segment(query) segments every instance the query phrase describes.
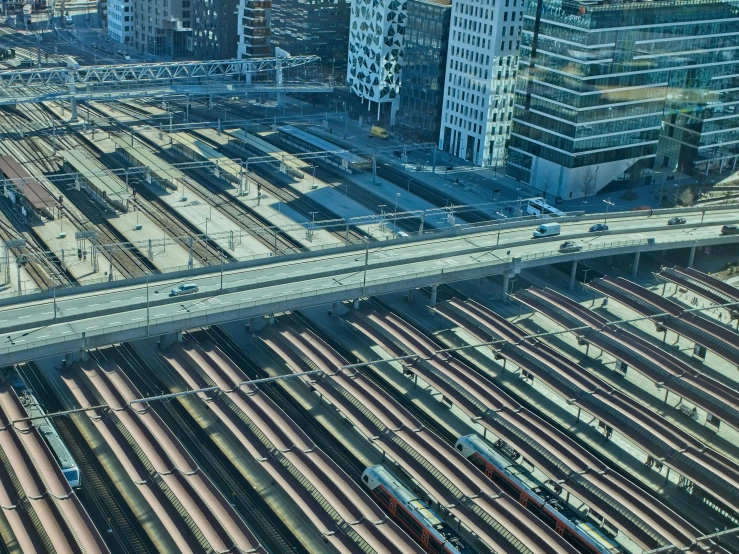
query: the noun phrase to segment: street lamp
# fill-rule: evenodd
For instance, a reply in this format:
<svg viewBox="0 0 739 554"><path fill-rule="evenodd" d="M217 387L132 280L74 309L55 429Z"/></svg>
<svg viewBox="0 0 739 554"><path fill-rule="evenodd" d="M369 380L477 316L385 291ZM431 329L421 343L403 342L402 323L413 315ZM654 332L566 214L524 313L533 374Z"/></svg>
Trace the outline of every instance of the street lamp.
<svg viewBox="0 0 739 554"><path fill-rule="evenodd" d="M615 206L615 204L609 199L605 200L602 201L606 204L606 213L604 219L604 225L606 224L608 215L608 211L610 206Z"/></svg>
<svg viewBox="0 0 739 554"><path fill-rule="evenodd" d="M56 294L56 290L57 282L56 278L52 276L53 284L53 319L56 319L57 315Z"/></svg>
<svg viewBox="0 0 739 554"><path fill-rule="evenodd" d="M397 194L396 192L395 203L394 211L393 228L393 234L397 236L396 220L397 222L397 215L398 199L400 195L399 191Z"/></svg>
<svg viewBox="0 0 739 554"><path fill-rule="evenodd" d="M365 242L366 249L365 247L364 273L363 276L362 295L364 298L366 289L366 280L368 267L369 245L369 241L368 237L363 237L363 241Z"/></svg>

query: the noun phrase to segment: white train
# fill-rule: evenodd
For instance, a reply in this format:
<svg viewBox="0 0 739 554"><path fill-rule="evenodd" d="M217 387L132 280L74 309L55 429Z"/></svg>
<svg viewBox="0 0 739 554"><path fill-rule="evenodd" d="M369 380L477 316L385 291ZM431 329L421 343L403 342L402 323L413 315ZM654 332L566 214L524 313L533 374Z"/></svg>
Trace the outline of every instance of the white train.
<svg viewBox="0 0 739 554"><path fill-rule="evenodd" d="M456 449L498 485L530 510L572 544L595 554L620 554L624 552L605 532L561 500L555 489L535 478L529 469L518 463L521 459L521 455L504 442L499 441L493 446L476 434L459 437L455 445ZM615 535L616 530L609 531Z"/></svg>
<svg viewBox="0 0 739 554"><path fill-rule="evenodd" d="M395 476L384 466L378 465L367 468L362 475L362 480L378 503L387 510L396 522L428 552L432 553L457 554L470 554L474 552L449 525L421 499L397 480Z"/></svg>

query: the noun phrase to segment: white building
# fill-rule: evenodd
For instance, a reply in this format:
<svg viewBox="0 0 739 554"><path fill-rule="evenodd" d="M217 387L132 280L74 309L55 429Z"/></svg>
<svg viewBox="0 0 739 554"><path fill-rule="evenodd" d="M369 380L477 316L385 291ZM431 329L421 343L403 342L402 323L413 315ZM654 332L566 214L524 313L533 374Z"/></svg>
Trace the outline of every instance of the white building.
<svg viewBox="0 0 739 554"><path fill-rule="evenodd" d="M479 165L504 165L504 143L510 134L513 105L513 96L525 0L453 0L443 107L439 144L440 149Z"/></svg>
<svg viewBox="0 0 739 554"><path fill-rule="evenodd" d="M406 23L406 0L353 0L351 11L347 79L352 91L363 99L368 101L368 110L372 108L372 101L377 103L377 115L379 119L382 104L391 104L391 123L393 123L399 104L400 77L403 59L403 40Z"/></svg>
<svg viewBox="0 0 739 554"><path fill-rule="evenodd" d="M108 0L107 7L108 34L114 41L125 44L131 43L133 34L133 0Z"/></svg>

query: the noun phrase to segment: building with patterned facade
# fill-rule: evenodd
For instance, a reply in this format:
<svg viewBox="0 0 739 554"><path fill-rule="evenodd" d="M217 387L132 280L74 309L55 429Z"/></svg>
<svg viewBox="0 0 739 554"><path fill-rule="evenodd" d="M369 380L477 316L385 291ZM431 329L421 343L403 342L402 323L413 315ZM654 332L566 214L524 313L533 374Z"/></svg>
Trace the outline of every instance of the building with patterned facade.
<svg viewBox="0 0 739 554"><path fill-rule="evenodd" d="M739 154L739 39L739 6L720 0L671 0L648 2L617 2L558 0L530 0L526 12L507 173L562 200L590 195L605 187L612 189L649 182L654 169L665 171L675 170L695 175L734 168Z"/></svg>
<svg viewBox="0 0 739 554"><path fill-rule="evenodd" d="M525 0L454 0L452 11L441 129L438 139L440 149L478 165L503 165L506 141L510 133L513 99L513 89L516 76Z"/></svg>
<svg viewBox="0 0 739 554"><path fill-rule="evenodd" d="M336 79L343 83L347 64L347 47L349 35L351 0L281 0L273 4L271 18L271 41L273 47L279 47L293 55L316 55L321 57L324 75L333 74Z"/></svg>
<svg viewBox="0 0 739 554"><path fill-rule="evenodd" d="M400 78L404 55L404 38L407 20L406 9L408 0L353 0L352 5L350 27L347 72L347 81L353 94L368 102L368 112L374 108L373 103L376 103L376 116L379 120L382 115L382 105L387 106L390 112L390 122L393 123L399 104Z"/></svg>
<svg viewBox="0 0 739 554"><path fill-rule="evenodd" d="M407 9L407 25L404 40L404 63L401 76L400 103L396 124L397 131L409 139L424 142L436 142L438 138L442 111L451 8L452 0L408 0Z"/></svg>
<svg viewBox="0 0 739 554"><path fill-rule="evenodd" d="M191 0L133 0L133 45L139 51L146 54L174 58L190 55L189 49L191 33Z"/></svg>

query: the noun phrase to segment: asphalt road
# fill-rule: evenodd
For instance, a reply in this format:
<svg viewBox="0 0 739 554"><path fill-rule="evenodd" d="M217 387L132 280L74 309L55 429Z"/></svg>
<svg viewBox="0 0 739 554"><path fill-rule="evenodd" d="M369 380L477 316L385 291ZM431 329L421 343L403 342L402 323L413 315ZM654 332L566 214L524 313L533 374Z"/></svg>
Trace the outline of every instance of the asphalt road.
<svg viewBox="0 0 739 554"><path fill-rule="evenodd" d="M142 325L147 316L145 305L148 296L150 321L166 318L186 318L193 313L251 302L261 303L291 295L308 296L337 287L347 286L358 287L364 281L365 251L354 251L233 270L224 269L222 290L220 268L214 268L214 273L196 279L201 294L171 298L168 293L179 281L156 282L149 286L139 285L88 292L81 286L74 294L56 299L56 318L72 319L68 323L54 322L54 301L50 298L0 307L0 347L12 349L23 345L82 333L97 334L103 331ZM368 251L367 283L406 278L421 273L456 269L465 265L506 263L513 256L535 256L545 251L556 251L560 243L569 236L586 233L593 221L562 223L562 235L538 240L530 239L534 225L500 231L489 231L466 235L390 245L372 244ZM665 216L618 218L609 218L610 234L591 234L577 241L585 248L603 247L615 242L654 239L659 243L674 241L718 237L722 225L730 219L737 222L739 216L725 212L706 212L703 226L690 226L700 221L701 213L696 210L695 214L684 214L689 224L678 227L669 227ZM245 290L234 291L239 287L249 287ZM627 232L631 230L646 229L641 232Z"/></svg>

